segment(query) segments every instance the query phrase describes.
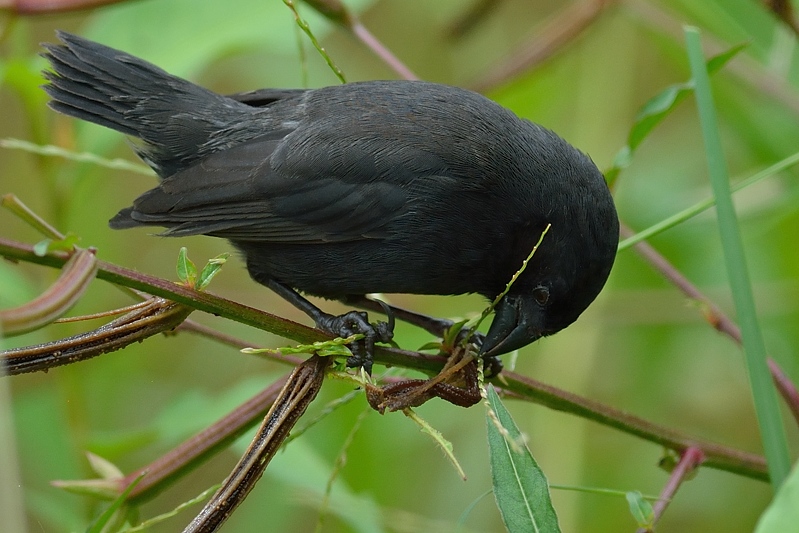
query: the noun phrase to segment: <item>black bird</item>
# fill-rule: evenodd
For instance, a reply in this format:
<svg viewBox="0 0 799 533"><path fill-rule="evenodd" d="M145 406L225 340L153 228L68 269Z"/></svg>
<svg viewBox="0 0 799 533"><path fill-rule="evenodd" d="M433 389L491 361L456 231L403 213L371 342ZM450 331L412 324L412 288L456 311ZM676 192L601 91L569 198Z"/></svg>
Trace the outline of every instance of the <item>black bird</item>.
<svg viewBox="0 0 799 533"><path fill-rule="evenodd" d="M326 298L363 302L366 294L378 292L447 295L474 293L496 298L530 252L548 223L552 226L530 264L496 308L496 316L481 346L482 355L492 357L517 349L571 325L602 290L614 261L620 231L613 201L604 178L590 158L547 129L519 117L477 93L449 86L417 81L372 81L306 90L262 90L230 97L219 95L166 72L134 56L64 32L57 33L63 45L44 44L53 71L45 73L52 109L138 138L137 153L162 180L109 221L113 229L153 225L165 227L164 236L208 235L229 239L243 254L251 277L305 310L320 328L340 336L362 331L367 337L350 363L369 366L374 341L389 341L392 331L383 323L370 325L364 312L353 312L337 317L324 313L293 290Z"/></svg>

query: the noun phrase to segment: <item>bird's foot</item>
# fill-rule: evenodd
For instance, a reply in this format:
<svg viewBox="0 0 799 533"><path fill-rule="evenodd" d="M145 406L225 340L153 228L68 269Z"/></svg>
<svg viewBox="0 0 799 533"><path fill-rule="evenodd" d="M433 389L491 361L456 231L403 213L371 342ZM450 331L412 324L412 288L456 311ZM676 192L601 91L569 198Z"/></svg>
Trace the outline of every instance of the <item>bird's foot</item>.
<svg viewBox="0 0 799 533"><path fill-rule="evenodd" d="M367 312L351 311L338 316L325 314L317 319L317 327L331 334L345 338L357 334L364 335L362 339L355 341L348 346L353 355L347 358L347 366L353 368L361 367L371 376L375 343L379 342L388 343L392 342L394 321L390 317L388 322L379 321L374 323L369 323Z"/></svg>

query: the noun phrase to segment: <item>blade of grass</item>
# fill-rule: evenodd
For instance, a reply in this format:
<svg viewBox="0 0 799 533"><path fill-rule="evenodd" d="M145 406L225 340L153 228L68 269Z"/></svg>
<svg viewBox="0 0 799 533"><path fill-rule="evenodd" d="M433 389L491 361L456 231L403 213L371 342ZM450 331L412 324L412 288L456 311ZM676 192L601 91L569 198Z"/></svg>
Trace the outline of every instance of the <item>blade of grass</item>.
<svg viewBox="0 0 799 533"><path fill-rule="evenodd" d="M139 164L123 159L108 159L89 152L77 152L53 145L41 145L18 139L10 138L0 139L0 148L13 149L17 149L44 156L60 157L66 159L77 162L82 162L94 164L106 168L128 171L149 176L154 176L153 171L145 165Z"/></svg>
<svg viewBox="0 0 799 533"><path fill-rule="evenodd" d="M780 414L777 396L767 365L767 354L757 318L744 252L732 199L727 170L722 150L708 74L701 45L699 29L686 26L685 33L689 60L695 85L695 91L711 183L716 200L721 241L736 310L741 328L746 362L764 450L773 488L778 489L789 473L790 463L785 432Z"/></svg>
<svg viewBox="0 0 799 533"><path fill-rule="evenodd" d="M625 239L619 243L618 251L621 251L673 227L707 210L716 204L715 198L711 197L695 204ZM794 165L799 163L799 152L790 156L733 185L732 191L737 192L758 182L765 178L772 176Z"/></svg>

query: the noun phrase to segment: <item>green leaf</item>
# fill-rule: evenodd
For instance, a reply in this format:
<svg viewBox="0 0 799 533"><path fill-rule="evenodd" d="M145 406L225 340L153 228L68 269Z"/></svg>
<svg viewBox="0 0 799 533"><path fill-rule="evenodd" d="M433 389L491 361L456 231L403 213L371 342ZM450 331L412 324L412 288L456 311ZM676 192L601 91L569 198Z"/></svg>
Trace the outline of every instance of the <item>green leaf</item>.
<svg viewBox="0 0 799 533"><path fill-rule="evenodd" d="M105 500L115 500L119 495L118 484L115 480L103 479L84 479L82 480L55 480L51 481L51 485L57 488L62 489L70 493Z"/></svg>
<svg viewBox="0 0 799 533"><path fill-rule="evenodd" d="M266 348L246 348L239 350L243 353L250 354L268 353L289 355L290 354L311 354L315 353L321 356L325 356L348 357L352 355L351 351L345 346L365 337L363 334L354 334L346 338L339 337L326 341L318 341L311 344L285 347L276 349Z"/></svg>
<svg viewBox="0 0 799 533"><path fill-rule="evenodd" d="M655 518L653 507L644 497L639 491L630 491L625 494L629 507L631 513L639 528L650 529L653 527Z"/></svg>
<svg viewBox="0 0 799 533"><path fill-rule="evenodd" d="M221 269L229 257L230 253L223 253L209 260L201 272L195 286L196 289L202 291L209 285L211 281Z"/></svg>
<svg viewBox="0 0 799 533"><path fill-rule="evenodd" d="M176 270L177 270L177 275L180 281L191 287L195 287L197 282L197 270L196 265L188 258L186 246L180 249Z"/></svg>
<svg viewBox="0 0 799 533"><path fill-rule="evenodd" d="M417 349L417 351L431 351L429 350L441 351L444 345L442 342L435 341L431 341L424 344Z"/></svg>
<svg viewBox="0 0 799 533"><path fill-rule="evenodd" d="M547 479L536 463L524 442L521 433L509 413L500 400L493 386L489 385L487 389L487 427L490 461L494 494L504 523L510 533L524 533L535 532L548 533L560 531L556 514L551 502Z"/></svg>
<svg viewBox="0 0 799 533"><path fill-rule="evenodd" d="M761 516L756 526L755 533L779 533L795 531L799 522L799 486L799 467L796 463L793 468L792 472L780 488L772 501Z"/></svg>
<svg viewBox="0 0 799 533"><path fill-rule="evenodd" d="M122 507L127 498L130 493L146 474L146 472L142 472L139 476L130 483L126 488L101 514L87 529L87 533L102 533L104 529L111 521Z"/></svg>
<svg viewBox="0 0 799 533"><path fill-rule="evenodd" d="M744 42L714 56L709 59L706 64L708 73L713 74L722 68L722 67L739 53L749 46L750 42Z"/></svg>
<svg viewBox="0 0 799 533"><path fill-rule="evenodd" d="M672 112L680 102L693 93L694 87L693 79L689 81L672 85L666 88L651 98L642 106L637 114L633 125L628 135L627 144L615 156L612 166L604 172L608 182L612 183L622 169L626 168L631 162L633 152L658 124ZM711 74L719 70L730 60L748 46L748 43L741 43L715 56L707 61L707 70Z"/></svg>
<svg viewBox="0 0 799 533"><path fill-rule="evenodd" d="M80 237L70 231L63 239L52 239L48 238L38 242L34 245L33 250L37 256L42 257L53 251L72 251L77 243L80 241Z"/></svg>
<svg viewBox="0 0 799 533"><path fill-rule="evenodd" d="M442 340L442 345L448 347L453 347L455 344L455 342L462 329L469 321L466 319L464 319L453 323L453 325L445 331Z"/></svg>
<svg viewBox="0 0 799 533"><path fill-rule="evenodd" d="M123 472L115 465L101 456L88 452L86 452L87 458L93 471L104 480L114 480L123 478L124 476Z"/></svg>

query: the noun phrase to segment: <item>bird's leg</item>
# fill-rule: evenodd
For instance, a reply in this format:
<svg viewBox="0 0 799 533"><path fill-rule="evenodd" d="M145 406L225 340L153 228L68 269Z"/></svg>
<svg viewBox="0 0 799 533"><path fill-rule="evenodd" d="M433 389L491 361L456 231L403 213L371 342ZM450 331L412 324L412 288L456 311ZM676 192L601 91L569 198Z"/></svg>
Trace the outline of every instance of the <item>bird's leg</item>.
<svg viewBox="0 0 799 533"><path fill-rule="evenodd" d="M364 295L349 295L340 299L343 303L374 311L386 313L390 318L394 317L421 328L435 336L443 337L447 330L453 326L454 322L448 319L437 318L391 305L376 299L372 299ZM483 358L486 377L492 377L498 374L502 369L502 362L497 356ZM469 340L479 348L482 344L485 335L475 331ZM461 342L469 330L463 329L459 334L457 341Z"/></svg>
<svg viewBox="0 0 799 533"><path fill-rule="evenodd" d="M265 285L293 305L307 314L315 323L316 327L333 335L340 336L345 338L355 334L364 334L364 339L351 343L350 348L353 355L347 359L347 366L356 368L363 367L366 372L371 374L373 359L374 347L376 342L392 342L394 321L387 307L377 309L388 313L389 319L388 323L384 322L369 323L367 313L360 311L353 311L337 316L324 312L293 289L275 280L265 280Z"/></svg>
<svg viewBox="0 0 799 533"><path fill-rule="evenodd" d="M446 331L455 323L452 320L433 317L388 304L379 300L370 298L364 295L348 295L340 299L343 303L370 310L385 313L387 309L396 317L408 323L421 328L436 336L443 336Z"/></svg>

